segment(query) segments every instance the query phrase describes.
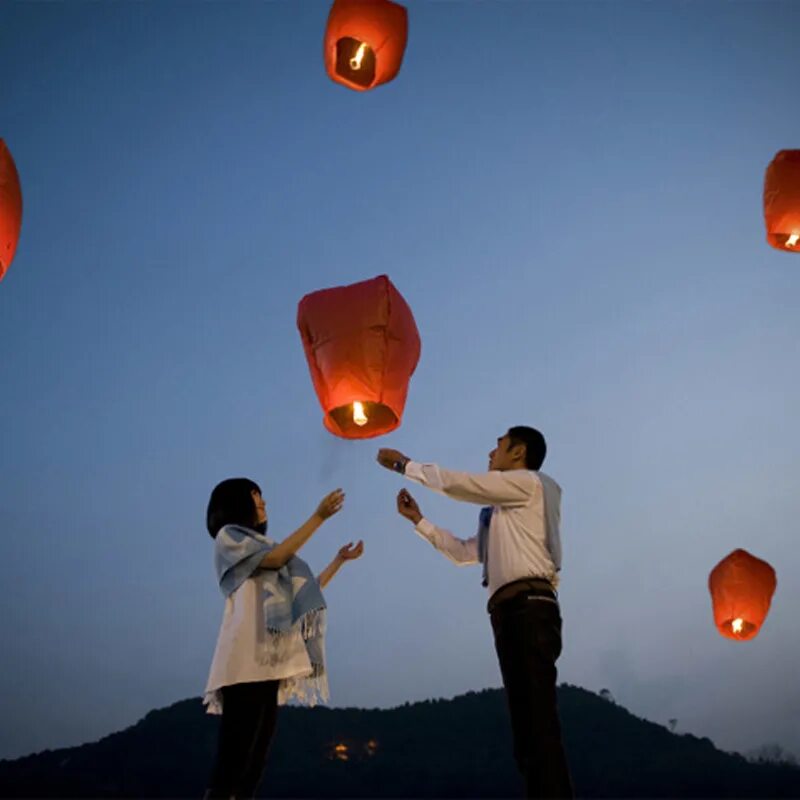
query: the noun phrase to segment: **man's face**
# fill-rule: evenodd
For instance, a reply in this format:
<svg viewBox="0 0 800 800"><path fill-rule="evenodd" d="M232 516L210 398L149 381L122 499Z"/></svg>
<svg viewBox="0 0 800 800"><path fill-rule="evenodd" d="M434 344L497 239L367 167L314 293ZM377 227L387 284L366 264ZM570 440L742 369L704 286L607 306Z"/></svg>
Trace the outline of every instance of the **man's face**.
<svg viewBox="0 0 800 800"><path fill-rule="evenodd" d="M497 445L489 454L489 470L504 470L509 468L509 457L508 450L511 444L507 434L497 439Z"/></svg>

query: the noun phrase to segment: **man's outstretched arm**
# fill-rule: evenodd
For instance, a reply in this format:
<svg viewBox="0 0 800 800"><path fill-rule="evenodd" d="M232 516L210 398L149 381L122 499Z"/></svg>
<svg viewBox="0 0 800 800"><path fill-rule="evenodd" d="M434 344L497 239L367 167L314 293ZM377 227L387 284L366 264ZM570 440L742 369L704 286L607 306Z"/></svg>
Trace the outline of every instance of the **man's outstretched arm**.
<svg viewBox="0 0 800 800"><path fill-rule="evenodd" d="M433 464L424 464L413 461L398 451L389 449L380 449L378 455L378 461L382 466L392 469L429 488L457 500L484 505L511 506L525 505L540 488L539 480L529 470L490 471L483 473L471 473L448 470Z"/></svg>
<svg viewBox="0 0 800 800"><path fill-rule="evenodd" d="M448 531L433 524L423 516L416 502L407 490L402 489L397 496L397 504L398 512L404 517L414 523L416 532L430 543L440 552L456 565L465 566L479 563L477 540L477 535L465 540L458 538Z"/></svg>

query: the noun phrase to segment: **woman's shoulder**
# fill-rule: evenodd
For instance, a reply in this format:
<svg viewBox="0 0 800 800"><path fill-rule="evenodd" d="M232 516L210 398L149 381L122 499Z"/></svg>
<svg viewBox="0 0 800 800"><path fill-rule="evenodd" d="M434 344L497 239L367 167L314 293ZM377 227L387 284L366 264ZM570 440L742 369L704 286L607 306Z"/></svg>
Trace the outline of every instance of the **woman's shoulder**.
<svg viewBox="0 0 800 800"><path fill-rule="evenodd" d="M236 524L228 524L219 529L216 539L217 546L231 545L232 544L238 545L250 540L266 545L274 545L274 543L264 535L252 529Z"/></svg>
<svg viewBox="0 0 800 800"><path fill-rule="evenodd" d="M244 526L236 524L226 524L219 529L218 535L223 533L232 536L252 536L256 535L256 532Z"/></svg>

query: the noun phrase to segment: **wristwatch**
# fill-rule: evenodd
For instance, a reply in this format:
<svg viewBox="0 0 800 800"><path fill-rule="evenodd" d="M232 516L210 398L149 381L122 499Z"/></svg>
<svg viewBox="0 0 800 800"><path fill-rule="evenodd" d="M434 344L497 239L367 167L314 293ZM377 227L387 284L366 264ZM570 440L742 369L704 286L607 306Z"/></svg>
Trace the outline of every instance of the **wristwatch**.
<svg viewBox="0 0 800 800"><path fill-rule="evenodd" d="M404 475L406 466L410 459L406 458L398 460L393 463L393 469L399 473Z"/></svg>

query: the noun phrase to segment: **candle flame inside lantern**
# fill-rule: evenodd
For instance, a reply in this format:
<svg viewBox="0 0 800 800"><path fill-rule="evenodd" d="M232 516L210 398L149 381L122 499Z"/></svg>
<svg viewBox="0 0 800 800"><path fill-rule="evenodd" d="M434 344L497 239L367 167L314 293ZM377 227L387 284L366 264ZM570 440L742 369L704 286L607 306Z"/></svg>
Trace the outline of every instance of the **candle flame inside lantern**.
<svg viewBox="0 0 800 800"><path fill-rule="evenodd" d="M737 634L741 633L743 629L744 621L742 618L737 618L732 621L732 631Z"/></svg>
<svg viewBox="0 0 800 800"><path fill-rule="evenodd" d="M367 425L368 419L364 411L363 404L356 400L353 404L353 420L357 426L362 426Z"/></svg>
<svg viewBox="0 0 800 800"><path fill-rule="evenodd" d="M356 70L360 70L364 56L368 44L362 42L359 47L354 57L350 58L350 65L351 69Z"/></svg>
<svg viewBox="0 0 800 800"><path fill-rule="evenodd" d="M794 233L789 236L785 245L789 247L794 247L800 244L800 233Z"/></svg>

